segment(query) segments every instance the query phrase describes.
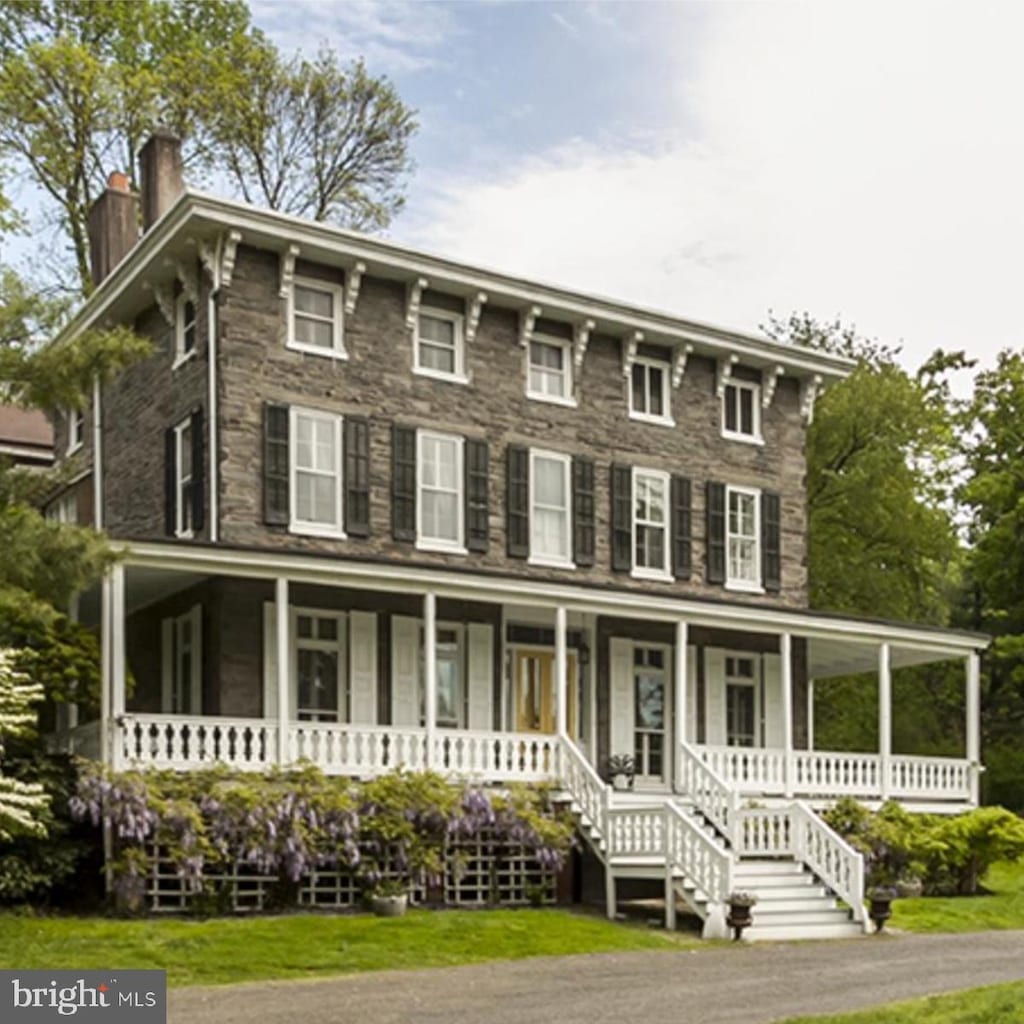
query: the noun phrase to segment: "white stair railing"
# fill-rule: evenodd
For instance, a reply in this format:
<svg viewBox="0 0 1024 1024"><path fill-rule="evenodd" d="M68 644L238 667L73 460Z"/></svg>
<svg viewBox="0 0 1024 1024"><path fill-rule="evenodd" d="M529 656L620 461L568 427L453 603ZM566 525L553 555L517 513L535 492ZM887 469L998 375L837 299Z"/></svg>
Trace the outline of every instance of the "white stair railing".
<svg viewBox="0 0 1024 1024"><path fill-rule="evenodd" d="M739 802L739 793L702 758L700 754L686 742L679 744L681 781L683 793L691 797L697 810L732 844L735 840L735 833Z"/></svg>
<svg viewBox="0 0 1024 1024"><path fill-rule="evenodd" d="M695 885L697 899L703 898L709 903L724 904L732 888L732 875L733 859L728 850L709 835L690 817L685 814L670 801L666 801L664 816L665 853L667 870L677 869Z"/></svg>
<svg viewBox="0 0 1024 1024"><path fill-rule="evenodd" d="M611 788L599 776L589 761L571 739L563 735L558 746L558 776L564 789L572 798L588 825L597 850L602 850L608 835L608 820Z"/></svg>

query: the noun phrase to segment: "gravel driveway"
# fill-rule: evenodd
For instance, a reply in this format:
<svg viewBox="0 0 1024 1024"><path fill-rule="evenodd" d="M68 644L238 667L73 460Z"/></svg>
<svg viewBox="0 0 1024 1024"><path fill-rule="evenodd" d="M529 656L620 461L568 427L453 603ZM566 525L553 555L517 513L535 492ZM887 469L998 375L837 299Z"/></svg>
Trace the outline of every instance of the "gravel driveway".
<svg viewBox="0 0 1024 1024"><path fill-rule="evenodd" d="M171 990L169 1004L170 1024L394 1024L412 1022L434 1024L621 1024L625 1021L665 1024L763 1024L793 1015L847 1011L911 997L1024 978L1024 932L992 932L967 935L907 935L828 942L716 947L691 951L644 952L538 959L426 970L361 974L334 979Z"/></svg>

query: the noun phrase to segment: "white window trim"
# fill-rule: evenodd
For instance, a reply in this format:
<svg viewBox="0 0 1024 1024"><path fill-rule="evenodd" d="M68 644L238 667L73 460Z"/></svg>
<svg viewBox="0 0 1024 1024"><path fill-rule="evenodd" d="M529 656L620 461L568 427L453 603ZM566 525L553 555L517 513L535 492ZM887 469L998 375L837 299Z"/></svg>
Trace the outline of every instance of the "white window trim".
<svg viewBox="0 0 1024 1024"><path fill-rule="evenodd" d="M83 447L84 439L84 410L73 408L65 409L65 415L68 427L66 455L70 456Z"/></svg>
<svg viewBox="0 0 1024 1024"><path fill-rule="evenodd" d="M531 448L529 454L529 471L528 494L530 554L528 560L528 565L556 568L576 569L572 556L573 542L573 503L572 480L572 457L564 453L548 450ZM533 553L533 535L535 462L538 457L560 462L563 467L566 492L566 531L568 555L564 558Z"/></svg>
<svg viewBox="0 0 1024 1024"><path fill-rule="evenodd" d="M291 606L290 611L290 660L291 682L289 687L290 717L297 722L301 711L310 714L318 713L313 709L303 709L299 707L298 659L300 643L312 649L337 651L339 671L336 682L338 711L337 724L348 724L350 719L350 686L348 658L348 613L330 609ZM333 641L310 638L299 638L297 626L300 616L324 619L334 619L337 623L337 639Z"/></svg>
<svg viewBox="0 0 1024 1024"><path fill-rule="evenodd" d="M631 500L631 560L633 567L631 573L633 578L666 582L673 582L670 564L671 548L670 526L671 520L671 486L670 475L664 471L634 467L632 473ZM637 501L637 480L640 475L659 480L663 484L665 519L663 524L664 536L664 552L663 565L661 569L637 566L636 561L637 528L638 524L636 515Z"/></svg>
<svg viewBox="0 0 1024 1024"><path fill-rule="evenodd" d="M176 369L196 355L198 344L198 311L195 303L193 303L193 325L195 337L195 343L192 349L186 352L184 348L185 330L185 307L191 301L187 293L183 291L175 299L175 316L174 337L175 341L174 358L172 365L172 370Z"/></svg>
<svg viewBox="0 0 1024 1024"><path fill-rule="evenodd" d="M572 347L572 342L568 339L544 334L534 333L525 348L525 360L526 394L528 399L577 409L578 403L575 393L575 380ZM563 360L565 391L564 395L553 395L533 390L531 386L531 346L533 342L560 348L563 354Z"/></svg>
<svg viewBox="0 0 1024 1024"><path fill-rule="evenodd" d="M760 567L762 562L761 509L761 491L756 488L727 485L725 507L725 544L726 578L725 589L733 591L760 594L765 593L760 578ZM730 529L731 507L731 498L733 494L745 494L753 497L754 520L754 561L759 577L757 582L733 578L729 575L730 563L730 542L733 536Z"/></svg>
<svg viewBox="0 0 1024 1024"><path fill-rule="evenodd" d="M414 359L413 372L417 375L445 381L463 384L470 384L465 365L465 347L464 316L456 312L438 308L425 306L420 308L416 321L414 332ZM454 360L455 370L451 373L420 365L420 318L424 315L452 323L454 331ZM428 345L440 346L427 340Z"/></svg>
<svg viewBox="0 0 1024 1024"><path fill-rule="evenodd" d="M457 622L439 621L436 625L436 634L440 634L442 630L455 632L456 660L459 672L456 717L454 725L450 720L439 718L435 707L435 722L442 729L463 730L467 729L468 713L468 648L465 625ZM424 655L425 631L421 621L419 632L419 682L418 691L420 724L425 726L425 708L426 704ZM440 640L435 640L437 648L441 647Z"/></svg>
<svg viewBox="0 0 1024 1024"><path fill-rule="evenodd" d="M287 310L287 348L296 351L346 361L349 357L344 345L344 288L339 284L314 278L295 276L288 291ZM295 287L306 287L330 293L332 297L333 317L333 346L329 349L296 341L295 336Z"/></svg>
<svg viewBox="0 0 1024 1024"><path fill-rule="evenodd" d="M161 713L174 713L173 703L180 664L177 655L180 634L186 621L191 621L192 633L190 703L193 709L186 714L197 716L202 714L202 671L203 659L202 606L196 603L183 615L166 618L162 621L161 684Z"/></svg>
<svg viewBox="0 0 1024 1024"><path fill-rule="evenodd" d="M723 392L721 403L721 437L731 440L760 446L764 444L762 433L761 412L761 384L735 378L731 378ZM748 434L738 430L728 430L726 426L726 415L729 387L736 389L737 393L742 390L750 391L752 395L752 407L753 429L752 433ZM737 424L740 420L738 401L737 396Z"/></svg>
<svg viewBox="0 0 1024 1024"><path fill-rule="evenodd" d="M724 715L723 739L725 744L729 746L728 693L729 685L750 687L754 694L754 727L753 744L751 748L738 747L738 749L753 749L762 748L763 739L762 676L763 659L761 655L746 651L726 650L722 661L723 670L722 685L722 704ZM730 676L727 671L727 664L729 658L749 660L753 662L754 677Z"/></svg>
<svg viewBox="0 0 1024 1024"><path fill-rule="evenodd" d="M300 535L347 539L343 527L343 451L342 416L311 408L291 405L289 409L289 532ZM336 520L334 524L326 524L299 519L297 512L297 479L298 469L296 456L297 442L297 420L300 415L331 423L334 431L336 462L336 483L335 496Z"/></svg>
<svg viewBox="0 0 1024 1024"><path fill-rule="evenodd" d="M188 417L174 426L175 486L174 496L175 506L175 537L186 539L194 537L194 526L185 528L185 504L182 499L183 486L185 482L182 471L184 459L184 449L183 438L186 431L192 429L192 418ZM195 466L193 466L189 478L189 482L195 487Z"/></svg>
<svg viewBox="0 0 1024 1024"><path fill-rule="evenodd" d="M671 413L671 395L672 391L670 384L671 366L667 361L645 356L636 356L633 361L632 365L639 365L647 367L656 367L662 371L662 403L665 413L661 416L635 410L633 404L632 366L626 381L630 419L662 426L675 427L675 422Z"/></svg>
<svg viewBox="0 0 1024 1024"><path fill-rule="evenodd" d="M416 468L416 548L420 550L464 555L468 553L465 543L465 511L464 438L458 435L426 430L417 430ZM457 523L457 539L453 541L425 537L423 531L423 517L422 484L423 444L425 440L437 440L447 442L455 442L457 491L456 509Z"/></svg>

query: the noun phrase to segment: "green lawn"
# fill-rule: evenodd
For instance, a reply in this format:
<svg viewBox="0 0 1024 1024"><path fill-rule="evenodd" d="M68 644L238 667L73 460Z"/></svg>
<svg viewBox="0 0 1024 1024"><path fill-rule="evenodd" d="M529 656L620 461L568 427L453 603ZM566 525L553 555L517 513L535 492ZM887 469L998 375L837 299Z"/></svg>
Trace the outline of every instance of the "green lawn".
<svg viewBox="0 0 1024 1024"><path fill-rule="evenodd" d="M991 894L971 897L925 897L918 899L899 899L894 902L891 924L894 928L917 932L965 932L987 930L1024 929L1024 861L1012 864L1002 863L994 865L985 877L983 885Z"/></svg>
<svg viewBox="0 0 1024 1024"><path fill-rule="evenodd" d="M176 919L118 920L101 918L39 917L0 913L0 968L166 968L170 986L221 984L266 979L304 978L385 969L420 968L524 957L639 950L669 950L698 945L698 940L565 910L414 911L399 919L380 919L370 916L295 915L242 919L180 920Z"/></svg>
<svg viewBox="0 0 1024 1024"><path fill-rule="evenodd" d="M1024 1014L1024 982L1015 982L888 1005L850 1014L794 1018L780 1024L1019 1024Z"/></svg>

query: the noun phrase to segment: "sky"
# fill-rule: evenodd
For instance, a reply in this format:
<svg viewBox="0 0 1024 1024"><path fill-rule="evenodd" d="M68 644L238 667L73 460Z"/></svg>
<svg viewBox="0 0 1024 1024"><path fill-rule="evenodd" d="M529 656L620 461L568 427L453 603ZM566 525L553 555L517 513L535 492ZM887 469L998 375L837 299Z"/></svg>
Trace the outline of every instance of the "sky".
<svg viewBox="0 0 1024 1024"><path fill-rule="evenodd" d="M732 327L755 330L771 312L784 317L794 310L855 325L863 334L903 346L906 365L916 367L936 348L965 349L986 367L1001 348L1024 345L1019 313L1024 245L1024 62L1020 58L1024 4L976 1L948 3L753 0L749 2L601 3L254 0L254 21L283 49L311 54L325 44L346 57L363 56L371 73L388 75L420 121L406 208L388 229L389 237L430 251Z"/></svg>

